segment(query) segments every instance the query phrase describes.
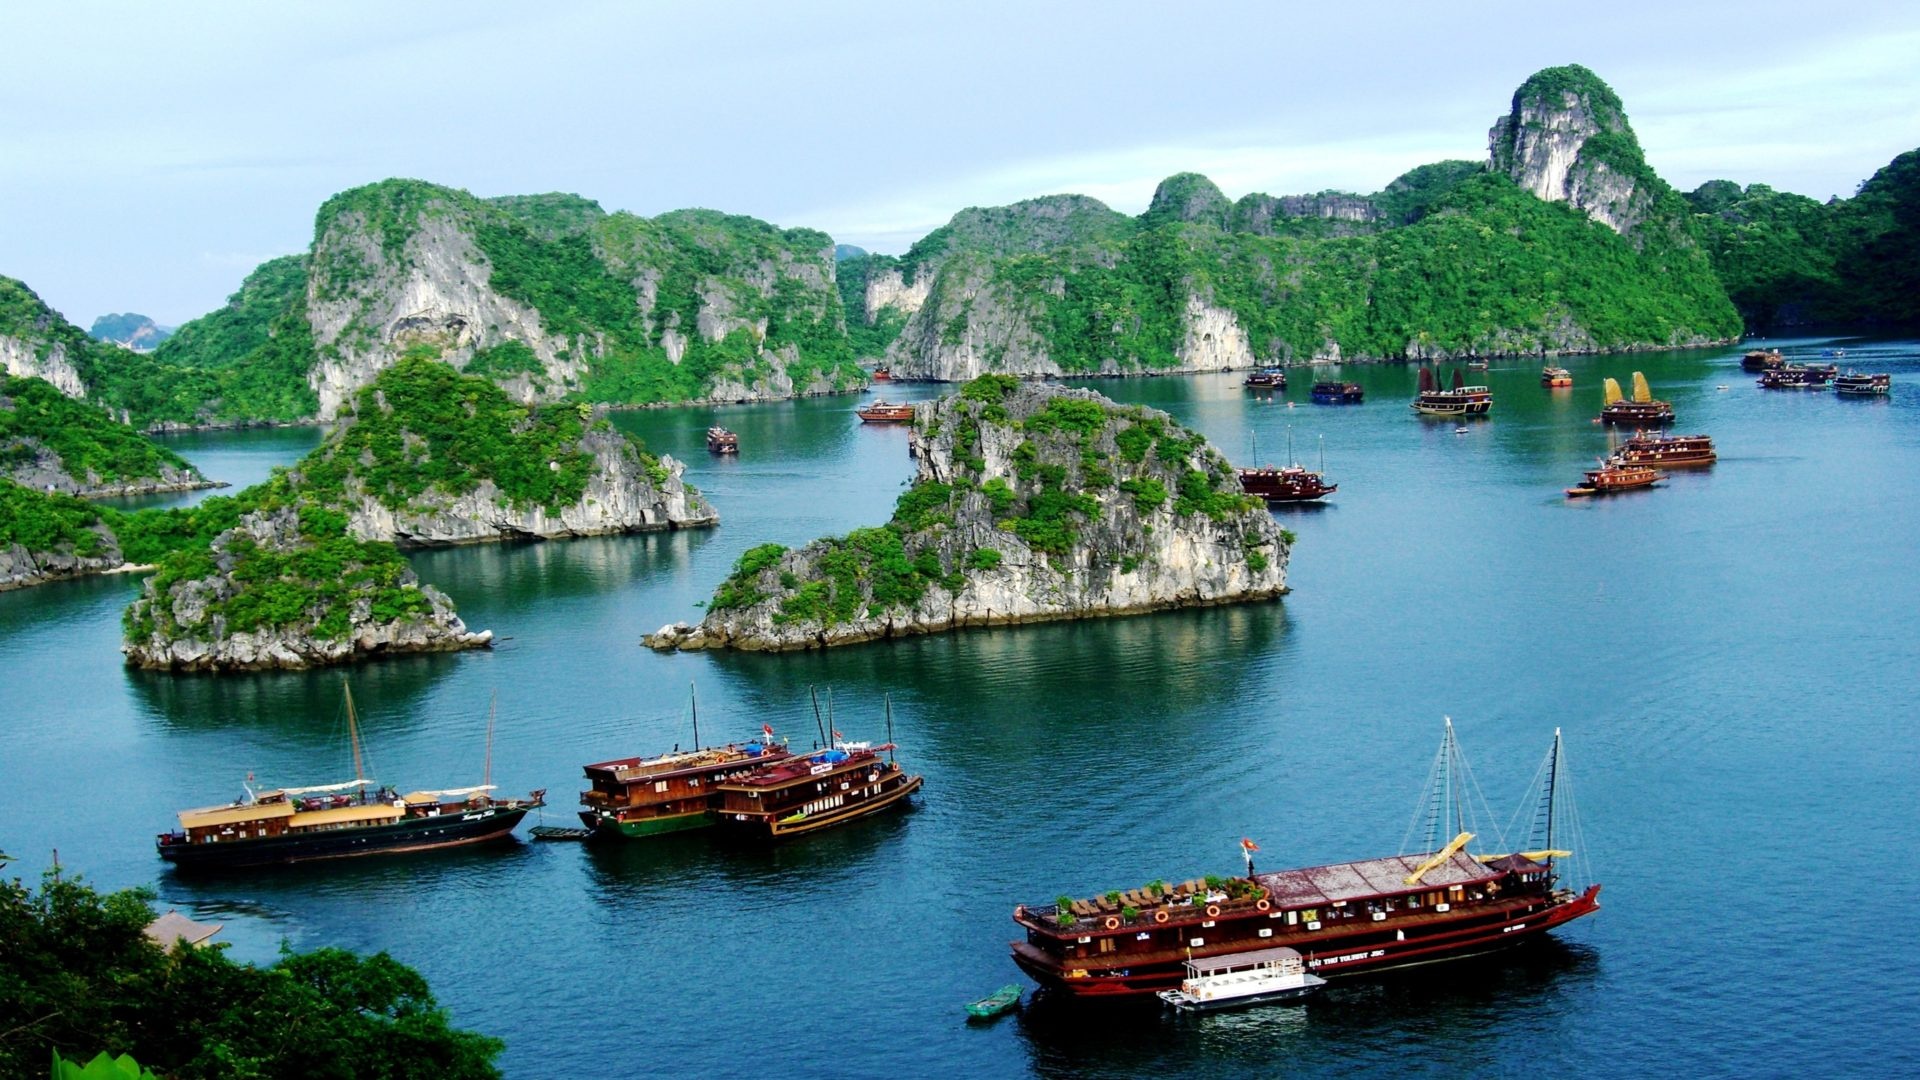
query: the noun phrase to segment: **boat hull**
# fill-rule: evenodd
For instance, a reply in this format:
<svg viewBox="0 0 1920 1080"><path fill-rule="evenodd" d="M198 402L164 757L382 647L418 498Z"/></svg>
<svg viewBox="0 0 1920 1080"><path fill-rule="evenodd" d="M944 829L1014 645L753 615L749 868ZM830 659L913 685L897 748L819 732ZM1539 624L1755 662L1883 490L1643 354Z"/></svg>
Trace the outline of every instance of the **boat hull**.
<svg viewBox="0 0 1920 1080"><path fill-rule="evenodd" d="M1411 404L1410 408L1417 413L1427 416L1446 417L1472 416L1489 414L1492 407L1492 400L1475 400L1460 402L1435 402L1417 401Z"/></svg>
<svg viewBox="0 0 1920 1080"><path fill-rule="evenodd" d="M910 796L921 788L924 778L918 775L904 777L903 782L881 794L798 819L760 819L736 820L724 814L717 815L719 823L732 832L769 839L780 839L812 833L906 804Z"/></svg>
<svg viewBox="0 0 1920 1080"><path fill-rule="evenodd" d="M596 838L623 839L641 839L709 828L714 825L715 819L712 811L703 809L696 812L622 821L605 818L592 811L581 811L579 815L586 827L592 830Z"/></svg>
<svg viewBox="0 0 1920 1080"><path fill-rule="evenodd" d="M426 817L408 818L386 825L201 844L163 842L157 845L161 857L183 869L218 869L268 866L376 855L394 855L509 840L514 829L534 806L496 807Z"/></svg>
<svg viewBox="0 0 1920 1080"><path fill-rule="evenodd" d="M1242 997L1201 1001L1182 994L1176 997L1173 992L1161 991L1159 995L1170 1007L1182 1012L1205 1013L1238 1010L1268 1004L1284 1004L1299 1003L1325 988L1323 983L1253 994Z"/></svg>
<svg viewBox="0 0 1920 1080"><path fill-rule="evenodd" d="M1598 885L1542 908L1538 904L1466 913L1458 920L1425 926L1401 938L1403 929L1390 923L1370 923L1342 931L1335 930L1257 940L1248 945L1261 948L1282 944L1295 948L1306 957L1308 970L1325 979L1377 973L1479 955L1537 938L1573 920L1598 911ZM1082 999L1127 999L1178 987L1185 977L1184 958L1176 954L1150 962L1076 976L1052 961L1043 951L1023 941L1012 943L1013 959L1020 969L1054 992Z"/></svg>

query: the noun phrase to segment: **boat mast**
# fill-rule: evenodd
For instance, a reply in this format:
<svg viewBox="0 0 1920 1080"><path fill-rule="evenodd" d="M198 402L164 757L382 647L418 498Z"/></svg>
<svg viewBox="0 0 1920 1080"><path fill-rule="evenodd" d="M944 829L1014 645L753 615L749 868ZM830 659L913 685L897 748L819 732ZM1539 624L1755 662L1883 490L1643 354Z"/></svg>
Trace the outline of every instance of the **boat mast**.
<svg viewBox="0 0 1920 1080"><path fill-rule="evenodd" d="M483 785L491 786L491 749L497 712L497 689L492 692L490 699L489 718L487 730L483 778Z"/></svg>
<svg viewBox="0 0 1920 1080"><path fill-rule="evenodd" d="M1555 818L1557 809L1556 800L1557 778L1560 770L1562 749L1560 728L1556 727L1545 787L1546 821L1545 848L1548 852L1547 864L1551 869L1553 857L1551 853L1554 847Z"/></svg>
<svg viewBox="0 0 1920 1080"><path fill-rule="evenodd" d="M824 725L822 720L816 686L810 685L809 692L816 718L816 723L819 734L819 738L823 743L826 739Z"/></svg>
<svg viewBox="0 0 1920 1080"><path fill-rule="evenodd" d="M357 782L364 782L364 773L361 747L353 702L351 696L350 685L343 678L343 686L351 746Z"/></svg>
<svg viewBox="0 0 1920 1080"><path fill-rule="evenodd" d="M889 749L889 764L896 764L895 757L897 752L895 748L891 717L890 694L883 694L883 701L885 709L886 737Z"/></svg>
<svg viewBox="0 0 1920 1080"><path fill-rule="evenodd" d="M694 682L690 680L690 704L693 732L694 749L697 753L701 747L700 738L698 733L697 696Z"/></svg>

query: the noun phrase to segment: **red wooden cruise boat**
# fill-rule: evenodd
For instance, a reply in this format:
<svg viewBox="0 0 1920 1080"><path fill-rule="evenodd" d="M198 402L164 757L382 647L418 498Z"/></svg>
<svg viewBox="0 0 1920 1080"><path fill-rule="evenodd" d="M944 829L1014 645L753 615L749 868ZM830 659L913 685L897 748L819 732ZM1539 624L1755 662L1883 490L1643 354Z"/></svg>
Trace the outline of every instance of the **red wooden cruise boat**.
<svg viewBox="0 0 1920 1080"><path fill-rule="evenodd" d="M1571 857L1552 845L1567 838L1555 800L1565 775L1559 732L1543 772L1540 820L1546 833L1540 851L1473 856L1464 850L1474 835L1464 830L1431 855L1394 856L1260 874L1252 873L1252 841L1245 841L1249 871L1244 877L1212 877L1171 885L1159 881L1139 890L1016 908L1013 917L1026 936L1011 944L1015 964L1046 987L1076 998L1127 998L1178 986L1187 961L1281 947L1297 949L1311 972L1330 978L1423 964L1493 951L1539 936L1597 910L1598 884L1577 891L1562 885L1556 861ZM1450 775L1459 758L1449 722L1441 754ZM1451 826L1451 802L1437 801L1437 822Z"/></svg>
<svg viewBox="0 0 1920 1080"><path fill-rule="evenodd" d="M1742 362L1742 369L1751 372L1760 372L1784 366L1786 362L1783 354L1777 350L1756 349L1745 353Z"/></svg>
<svg viewBox="0 0 1920 1080"><path fill-rule="evenodd" d="M1459 370L1454 370L1450 389L1441 389L1432 369L1423 367L1419 373L1419 392L1409 408L1423 415L1450 417L1488 414L1494 402L1489 386L1467 386Z"/></svg>
<svg viewBox="0 0 1920 1080"><path fill-rule="evenodd" d="M1658 433L1638 432L1622 443L1611 457L1615 464L1672 468L1711 466L1717 459L1712 437L1705 435L1670 435Z"/></svg>
<svg viewBox="0 0 1920 1080"><path fill-rule="evenodd" d="M1616 462L1605 462L1595 469L1587 470L1582 484L1566 489L1565 494L1570 498L1609 494L1653 486L1665 477L1650 466L1620 464Z"/></svg>
<svg viewBox="0 0 1920 1080"><path fill-rule="evenodd" d="M914 418L914 406L910 404L898 404L890 403L882 399L862 408L856 409L856 414L864 423L911 423Z"/></svg>

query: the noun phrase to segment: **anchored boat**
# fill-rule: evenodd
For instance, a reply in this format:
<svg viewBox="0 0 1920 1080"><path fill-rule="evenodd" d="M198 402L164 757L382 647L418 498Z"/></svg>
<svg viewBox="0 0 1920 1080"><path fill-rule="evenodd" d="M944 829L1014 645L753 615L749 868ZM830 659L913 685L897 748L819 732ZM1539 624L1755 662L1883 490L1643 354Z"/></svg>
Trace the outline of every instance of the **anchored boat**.
<svg viewBox="0 0 1920 1080"><path fill-rule="evenodd" d="M1419 393L1410 407L1416 412L1425 415L1452 417L1488 414L1494 402L1489 386L1466 386L1459 370L1454 370L1451 389L1439 388L1432 368L1422 368L1420 372Z"/></svg>
<svg viewBox="0 0 1920 1080"><path fill-rule="evenodd" d="M490 796L491 718L489 722L487 774L482 784L457 789L415 791L404 795L365 776L358 726L349 690L346 696L346 712L355 772L353 781L254 792L249 785L244 797L229 804L180 811L180 830L159 834L155 843L160 857L184 868L239 868L359 856L423 851L507 839L526 813L544 804L544 790L536 790L524 799L496 799Z"/></svg>
<svg viewBox="0 0 1920 1080"><path fill-rule="evenodd" d="M1615 464L1672 468L1711 466L1717 459L1712 437L1705 435L1670 435L1658 433L1637 432L1619 446L1611 458Z"/></svg>
<svg viewBox="0 0 1920 1080"><path fill-rule="evenodd" d="M1890 393L1891 378L1889 373L1867 374L1850 371L1835 378L1832 386L1838 394L1853 396L1864 396L1885 395Z"/></svg>
<svg viewBox="0 0 1920 1080"><path fill-rule="evenodd" d="M706 443L708 452L719 455L737 454L739 450L738 435L725 427L713 426L708 429L706 436Z"/></svg>
<svg viewBox="0 0 1920 1080"><path fill-rule="evenodd" d="M1751 372L1760 372L1784 366L1786 362L1782 353L1777 350L1753 350L1746 353L1742 360L1742 369Z"/></svg>
<svg viewBox="0 0 1920 1080"><path fill-rule="evenodd" d="M1325 988L1327 980L1306 971L1304 958L1295 948L1282 947L1190 960L1185 964L1186 976L1177 988L1159 991L1157 996L1175 1010L1195 1012L1218 1011L1270 1003L1297 1002Z"/></svg>
<svg viewBox="0 0 1920 1080"><path fill-rule="evenodd" d="M1285 370L1278 366L1266 366L1249 373L1242 382L1245 388L1257 390L1267 390L1284 389L1287 385L1287 376Z"/></svg>
<svg viewBox="0 0 1920 1080"><path fill-rule="evenodd" d="M1836 377L1837 371L1832 365L1794 365L1790 364L1765 370L1757 381L1759 387L1769 389L1789 389L1822 390Z"/></svg>
<svg viewBox="0 0 1920 1080"><path fill-rule="evenodd" d="M903 772L895 760L889 700L886 707L889 741L881 745L843 741L829 720L820 724L829 748L761 767L724 781L715 787L715 814L719 823L728 829L774 840L819 830L905 804L922 785L923 776Z"/></svg>
<svg viewBox="0 0 1920 1080"><path fill-rule="evenodd" d="M763 723L759 740L708 747L701 746L698 725L697 700L690 689L694 749L644 757L631 757L586 765L583 772L591 787L581 794L579 817L595 837L641 838L711 826L714 822L713 805L717 784L791 757L785 745L775 740L771 726Z"/></svg>
<svg viewBox="0 0 1920 1080"><path fill-rule="evenodd" d="M882 399L856 410L856 414L862 422L886 424L912 422L915 414L914 406L910 404L893 404Z"/></svg>
<svg viewBox="0 0 1920 1080"><path fill-rule="evenodd" d="M1296 461L1285 467L1264 466L1237 469L1243 491L1270 503L1280 503L1313 501L1337 491L1338 485L1326 483L1324 479L1324 441L1322 440L1321 471L1307 470ZM1292 458L1291 432L1289 430L1289 460Z"/></svg>
<svg viewBox="0 0 1920 1080"><path fill-rule="evenodd" d="M1577 818L1563 811L1566 771L1559 731L1540 775L1535 815L1538 850L1473 856L1464 850L1475 834L1465 829L1430 855L1405 855L1258 874L1252 871L1252 842L1242 841L1249 867L1245 877L1198 879L1174 885L1156 881L1141 889L1083 900L1063 896L1053 904L1019 905L1012 915L1025 937L1010 944L1016 964L1050 990L1077 998L1124 998L1177 988L1188 974L1186 963L1287 946L1303 955L1307 971L1328 978L1423 964L1497 950L1542 935L1598 909L1598 884L1577 891L1561 883L1560 862L1572 853L1554 848L1577 830ZM1460 791L1454 779L1466 770L1449 721L1435 769L1433 790ZM1428 820L1430 843L1466 819L1452 798L1434 798Z"/></svg>
<svg viewBox="0 0 1920 1080"><path fill-rule="evenodd" d="M1363 404L1365 393L1364 388L1360 383L1336 381L1321 381L1313 384L1310 392L1311 400L1316 403L1331 404Z"/></svg>
<svg viewBox="0 0 1920 1080"><path fill-rule="evenodd" d="M966 1007L969 1021L981 1021L996 1018L1018 1007L1023 993L1022 987L1017 984L1008 984L993 994L969 1003Z"/></svg>
<svg viewBox="0 0 1920 1080"><path fill-rule="evenodd" d="M1573 386L1573 374L1568 368L1547 366L1543 368L1541 379L1542 386L1548 388L1566 388Z"/></svg>
<svg viewBox="0 0 1920 1080"><path fill-rule="evenodd" d="M1675 415L1670 403L1653 399L1647 382L1642 372L1634 371L1633 376L1633 395L1630 400L1623 396L1618 382L1610 377L1604 380L1604 401L1600 419L1604 424L1641 427L1658 427L1673 422Z"/></svg>

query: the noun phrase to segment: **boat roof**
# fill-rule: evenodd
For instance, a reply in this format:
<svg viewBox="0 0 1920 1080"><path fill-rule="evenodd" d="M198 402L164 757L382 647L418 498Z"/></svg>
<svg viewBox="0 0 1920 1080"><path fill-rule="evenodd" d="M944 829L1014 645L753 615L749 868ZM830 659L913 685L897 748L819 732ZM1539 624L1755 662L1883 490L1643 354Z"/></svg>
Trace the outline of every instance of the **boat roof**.
<svg viewBox="0 0 1920 1080"><path fill-rule="evenodd" d="M320 825L354 823L367 823L396 820L404 815L404 809L384 803L369 803L322 810L296 813L289 822L290 829Z"/></svg>
<svg viewBox="0 0 1920 1080"><path fill-rule="evenodd" d="M892 749L892 743L861 750L829 749L789 758L780 763L760 769L747 776L729 781L723 786L763 788L864 766L877 760L877 751Z"/></svg>
<svg viewBox="0 0 1920 1080"><path fill-rule="evenodd" d="M1483 865L1465 852L1457 852L1422 876L1418 885L1408 886L1404 881L1430 856L1418 855L1389 857L1255 875L1258 883L1267 889L1273 902L1284 907L1309 907L1493 881L1500 877L1502 872Z"/></svg>
<svg viewBox="0 0 1920 1080"><path fill-rule="evenodd" d="M1286 960L1300 960L1302 955L1296 950L1288 947L1274 947L1211 957L1197 957L1187 961L1186 966L1197 975L1205 975Z"/></svg>
<svg viewBox="0 0 1920 1080"><path fill-rule="evenodd" d="M786 753L785 748L778 744L752 742L745 744L675 752L650 757L630 757L585 765L583 769L590 776L596 772L609 774L611 779L622 782L643 777L659 778L680 772L699 771L714 766L778 759ZM751 752L753 747L761 747L758 753Z"/></svg>
<svg viewBox="0 0 1920 1080"><path fill-rule="evenodd" d="M459 798L482 792L494 790L496 785L487 784L461 788L440 790L428 790L412 792L402 796L402 801L412 804L417 803L436 803L443 797Z"/></svg>
<svg viewBox="0 0 1920 1080"><path fill-rule="evenodd" d="M210 938L222 928L223 924L197 922L171 909L147 925L144 934L163 949L170 949L175 942L182 941L189 945L198 945Z"/></svg>
<svg viewBox="0 0 1920 1080"><path fill-rule="evenodd" d="M291 817L298 810L294 804L284 801L272 801L247 804L210 807L180 811L178 817L183 828L191 829Z"/></svg>

